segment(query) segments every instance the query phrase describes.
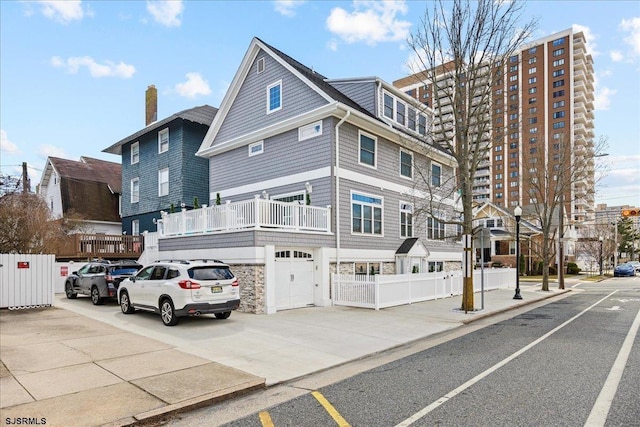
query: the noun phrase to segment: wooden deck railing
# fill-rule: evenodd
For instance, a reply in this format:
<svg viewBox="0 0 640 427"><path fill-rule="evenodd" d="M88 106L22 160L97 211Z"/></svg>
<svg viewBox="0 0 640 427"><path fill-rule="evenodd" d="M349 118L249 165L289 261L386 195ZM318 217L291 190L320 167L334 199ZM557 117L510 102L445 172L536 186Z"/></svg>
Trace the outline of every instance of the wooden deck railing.
<svg viewBox="0 0 640 427"><path fill-rule="evenodd" d="M138 259L144 248L144 238L140 235L135 236L119 235L95 234L74 234L67 237L60 242L56 255L56 259L75 259L73 260L98 258L111 259Z"/></svg>

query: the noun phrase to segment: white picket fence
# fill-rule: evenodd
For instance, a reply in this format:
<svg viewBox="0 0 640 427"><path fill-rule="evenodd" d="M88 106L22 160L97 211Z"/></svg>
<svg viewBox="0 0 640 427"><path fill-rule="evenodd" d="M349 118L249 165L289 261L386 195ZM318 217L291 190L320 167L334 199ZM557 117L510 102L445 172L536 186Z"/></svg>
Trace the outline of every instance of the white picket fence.
<svg viewBox="0 0 640 427"><path fill-rule="evenodd" d="M454 272L440 272L413 274L385 275L344 275L332 274L332 286L333 304L338 305L377 309L462 295L463 283L462 271ZM515 287L516 275L515 269L506 268L504 269L484 269L484 289L488 290ZM474 270L474 292L480 291L482 284L481 270Z"/></svg>
<svg viewBox="0 0 640 427"><path fill-rule="evenodd" d="M49 306L53 304L54 289L55 285L54 280L56 270L55 255L9 254L0 254L0 308L19 309Z"/></svg>

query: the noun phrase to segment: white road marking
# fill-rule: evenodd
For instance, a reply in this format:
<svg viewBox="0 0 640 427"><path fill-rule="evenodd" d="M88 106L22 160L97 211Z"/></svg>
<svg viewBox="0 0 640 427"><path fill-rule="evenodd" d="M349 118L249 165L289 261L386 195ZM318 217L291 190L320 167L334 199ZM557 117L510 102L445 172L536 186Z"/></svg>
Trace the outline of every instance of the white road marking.
<svg viewBox="0 0 640 427"><path fill-rule="evenodd" d="M614 306L612 307L607 309L607 310L612 311L618 311L623 310L619 307L621 306Z"/></svg>
<svg viewBox="0 0 640 427"><path fill-rule="evenodd" d="M613 400L620 382L622 375L634 342L635 337L640 327L640 311L639 311L625 339L618 355L615 361L600 393L585 424L585 427L595 427L604 426Z"/></svg>
<svg viewBox="0 0 640 427"><path fill-rule="evenodd" d="M568 320L526 346L496 364L458 387L395 426L398 427L407 427L428 414L446 402L497 370L546 339L553 334L566 326L596 306L619 291L616 290L611 293Z"/></svg>

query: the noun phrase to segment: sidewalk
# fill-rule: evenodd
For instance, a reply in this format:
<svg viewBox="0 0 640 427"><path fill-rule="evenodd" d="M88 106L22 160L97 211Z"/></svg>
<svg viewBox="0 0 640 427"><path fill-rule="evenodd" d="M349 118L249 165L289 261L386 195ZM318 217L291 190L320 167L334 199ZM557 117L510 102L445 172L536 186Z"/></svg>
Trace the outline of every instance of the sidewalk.
<svg viewBox="0 0 640 427"><path fill-rule="evenodd" d="M557 295L563 291L541 292L539 284L525 284L520 286L523 300L513 300L513 288L484 293L485 310L466 314L458 310L461 299L456 297L390 308L378 311L345 307L315 307L279 312L272 315L257 315L234 312L229 319L219 320L206 316L182 319L177 326L170 328L164 326L157 315L142 313L123 315L115 303L93 306L88 298L69 300L56 294L54 308L0 311L0 420L31 418L49 426L120 426L151 419L164 414L210 404L338 365L442 332L490 315ZM481 295L475 294L475 306L480 307Z"/></svg>

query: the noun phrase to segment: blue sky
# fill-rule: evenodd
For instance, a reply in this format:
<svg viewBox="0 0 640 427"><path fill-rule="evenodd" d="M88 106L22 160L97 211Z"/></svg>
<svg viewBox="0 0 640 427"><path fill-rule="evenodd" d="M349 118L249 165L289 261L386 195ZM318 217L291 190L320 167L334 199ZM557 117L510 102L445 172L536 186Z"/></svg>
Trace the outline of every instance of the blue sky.
<svg viewBox="0 0 640 427"><path fill-rule="evenodd" d="M121 158L101 151L144 127L145 89L152 83L158 88L158 119L187 108L207 104L218 107L254 35L330 78L377 76L389 82L406 76L411 53L406 44L407 36L419 28L427 3L422 1L210 1L0 1L0 169L4 174L19 175L21 162L27 162L33 188L38 183L48 155L78 160L81 155L119 162ZM538 27L533 40L573 27L584 31L595 63L596 79L596 137L608 137L608 156L599 159L611 169L597 192L596 203L640 205L640 1L558 1L542 0L526 2L523 20L538 19Z"/></svg>

